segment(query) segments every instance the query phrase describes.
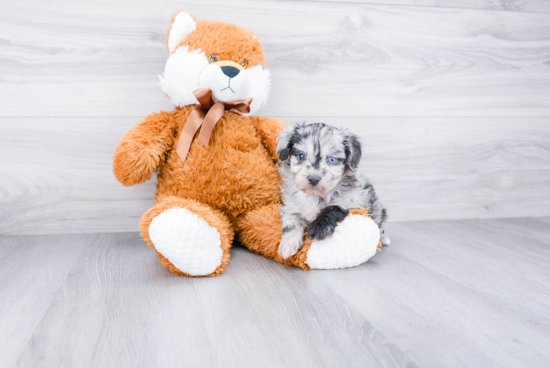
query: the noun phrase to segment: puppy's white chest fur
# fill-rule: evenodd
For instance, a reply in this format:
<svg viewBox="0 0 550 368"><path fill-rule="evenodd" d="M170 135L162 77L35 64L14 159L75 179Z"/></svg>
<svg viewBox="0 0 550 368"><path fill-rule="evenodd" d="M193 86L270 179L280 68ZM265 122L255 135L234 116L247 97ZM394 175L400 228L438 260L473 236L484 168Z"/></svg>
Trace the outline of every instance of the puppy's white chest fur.
<svg viewBox="0 0 550 368"><path fill-rule="evenodd" d="M282 199L284 204L285 212L288 214L295 214L300 218L310 223L317 218L324 205L318 196L310 196L297 188L289 171L279 165L279 172L283 180Z"/></svg>
<svg viewBox="0 0 550 368"><path fill-rule="evenodd" d="M295 196L298 211L306 221L310 223L316 219L322 209L320 197L314 196L310 196L303 192L299 190Z"/></svg>

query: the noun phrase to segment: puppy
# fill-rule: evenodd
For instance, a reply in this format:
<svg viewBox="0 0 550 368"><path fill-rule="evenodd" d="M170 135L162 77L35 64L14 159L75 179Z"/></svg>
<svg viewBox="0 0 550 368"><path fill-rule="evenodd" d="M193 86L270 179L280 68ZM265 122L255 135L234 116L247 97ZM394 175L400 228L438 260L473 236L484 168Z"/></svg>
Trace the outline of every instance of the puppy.
<svg viewBox="0 0 550 368"><path fill-rule="evenodd" d="M279 135L277 148L279 159L278 167L283 183L281 187L283 206L280 211L283 226L282 237L278 250L279 255L286 259L296 254L303 244L304 230L308 228L307 235L310 240L322 240L332 235L338 223L344 219L351 208L366 208L381 230L381 243L387 245L391 240L383 235L383 224L387 217L387 212L380 202L370 181L361 174L356 173L361 157L361 144L358 138L346 129L341 129L321 123L313 124L298 124L287 128Z"/></svg>

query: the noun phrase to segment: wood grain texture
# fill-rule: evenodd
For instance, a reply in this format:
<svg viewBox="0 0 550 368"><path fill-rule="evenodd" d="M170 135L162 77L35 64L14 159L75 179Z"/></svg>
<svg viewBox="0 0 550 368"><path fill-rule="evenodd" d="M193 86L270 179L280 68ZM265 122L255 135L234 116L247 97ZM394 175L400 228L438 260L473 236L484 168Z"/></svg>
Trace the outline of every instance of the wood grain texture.
<svg viewBox="0 0 550 368"><path fill-rule="evenodd" d="M262 113L269 116L550 116L550 26L550 14L486 11L433 7L368 5L351 3L236 0L231 2L214 0L186 2L185 8L198 17L235 22L256 32L264 44L273 81L270 101ZM96 1L92 4L65 0L44 1L26 0L4 4L0 17L0 43L2 50L0 61L0 100L2 104L0 115L6 117L73 116L143 116L159 109L170 109L169 103L157 84L157 74L161 73L167 56L164 33L171 13L183 4L177 0L149 1Z"/></svg>
<svg viewBox="0 0 550 368"><path fill-rule="evenodd" d="M459 8L472 9L506 11L529 12L550 13L550 0L386 0L380 1L372 0L345 0L342 2L347 2L367 4L388 5L402 5L428 7ZM310 1L323 1L338 2L341 0L307 0Z"/></svg>
<svg viewBox="0 0 550 368"><path fill-rule="evenodd" d="M550 285L550 270L547 265L550 255L550 238L547 230L550 219L473 220L458 222L435 222L390 224L388 232L393 242L389 252L382 252L376 259L376 272L366 266L352 269L335 277L327 273L316 273L315 277L330 285L348 304L356 308L405 353L423 366L452 366L475 367L499 366L514 367L545 367L550 361L548 347L550 343L550 299L546 291Z"/></svg>
<svg viewBox="0 0 550 368"><path fill-rule="evenodd" d="M550 216L550 125L547 118L344 118L320 117L305 119L285 118L290 123L301 121L315 122L319 121L347 127L359 135L364 145L364 156L361 167L371 178L390 215L390 221L537 216ZM137 231L140 217L152 204L156 180L138 186L124 187L116 181L112 172L112 155L117 142L124 132L137 122L131 118L89 118L25 119L0 119L0 137L11 137L0 148L0 234L21 234Z"/></svg>
<svg viewBox="0 0 550 368"><path fill-rule="evenodd" d="M125 188L116 180L112 171L112 162L115 146L126 130L137 122L133 119L59 119L37 118L33 119L2 119L0 126L0 136L10 138L0 148L0 234L63 233L137 230L141 215L151 206L156 184L156 177L146 184Z"/></svg>
<svg viewBox="0 0 550 368"><path fill-rule="evenodd" d="M232 248L232 260L224 274L216 278L176 278L160 265L152 250L148 249L136 233L85 235L47 235L24 237L0 237L1 268L2 274L0 308L0 339L4 347L0 360L3 367L115 367L126 366L327 367L381 366L434 367L546 367L550 362L550 297L546 291L550 285L550 251L549 218L419 222L389 224L387 231L394 242L364 265L351 269L324 271L306 271L282 265L240 248ZM46 281L59 274L64 276L43 288L36 288L36 282ZM33 321L33 329L18 328L20 321ZM41 263L42 254L49 254L47 261Z"/></svg>
<svg viewBox="0 0 550 368"><path fill-rule="evenodd" d="M71 275L60 289L16 364L22 367L53 366L57 367L182 366L188 367L207 366L241 367L288 366L312 367L327 366L358 367L368 365L395 367L412 366L399 350L355 311L349 309L335 293L321 284L307 285L307 275L297 269L284 268L241 249L235 250L236 260L228 270L234 276L211 278L189 278L175 277L162 268L154 255L135 234L114 234L100 238L94 246L87 247L75 263Z"/></svg>
<svg viewBox="0 0 550 368"><path fill-rule="evenodd" d="M460 5L452 0L407 0L391 5L345 2L231 1L214 0L185 2L185 9L199 17L232 21L254 30L263 41L273 78L272 96L262 114L291 122L321 120L350 127L361 134L366 145L365 166L390 212L390 221L531 216L550 216L549 152L550 82L550 14L538 14L521 11L544 11L544 1L500 0L475 3L484 10L454 9ZM157 85L156 75L162 72L166 56L164 33L171 13L183 4L177 0L97 1L91 3L62 0L48 1L27 0L3 4L0 19L0 234L15 234L137 231L139 218L150 207L156 181L126 189L115 181L110 169L113 150L123 133L143 116L161 109L173 109ZM474 7L470 0L462 5ZM493 9L522 10L516 12Z"/></svg>
<svg viewBox="0 0 550 368"><path fill-rule="evenodd" d="M68 275L75 261L85 246L94 246L98 236L92 235L81 237L75 242L75 236L66 236L60 237L54 237L45 240L40 238L0 238L0 345L2 349L0 356L0 367L7 367L13 366L34 332Z"/></svg>

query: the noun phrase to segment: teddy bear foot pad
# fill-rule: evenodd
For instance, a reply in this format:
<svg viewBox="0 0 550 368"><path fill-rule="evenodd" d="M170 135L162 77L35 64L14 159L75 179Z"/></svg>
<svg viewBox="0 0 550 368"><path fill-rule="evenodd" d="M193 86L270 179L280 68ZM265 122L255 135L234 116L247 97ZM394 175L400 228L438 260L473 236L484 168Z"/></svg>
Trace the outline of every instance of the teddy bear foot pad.
<svg viewBox="0 0 550 368"><path fill-rule="evenodd" d="M223 251L221 247L221 240L219 232L196 214L186 209L175 207L164 211L153 219L149 227L149 236L157 251L169 260L178 269L192 276L201 276L211 274L219 267L222 262Z"/></svg>
<svg viewBox="0 0 550 368"><path fill-rule="evenodd" d="M374 221L369 217L357 214L351 214L337 226L333 235L326 239L318 241L312 241L309 249L307 253L307 258L305 262L311 269L335 269L352 267L357 266L365 262L374 255L377 251L380 238L378 227Z"/></svg>

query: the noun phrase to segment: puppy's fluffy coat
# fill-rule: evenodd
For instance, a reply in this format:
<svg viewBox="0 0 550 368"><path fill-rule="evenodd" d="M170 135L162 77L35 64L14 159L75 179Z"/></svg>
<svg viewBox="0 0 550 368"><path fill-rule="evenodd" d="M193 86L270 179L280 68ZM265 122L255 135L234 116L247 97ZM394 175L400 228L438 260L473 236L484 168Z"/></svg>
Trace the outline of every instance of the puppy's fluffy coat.
<svg viewBox="0 0 550 368"><path fill-rule="evenodd" d="M281 189L283 204L280 213L283 226L282 237L278 250L279 254L286 259L297 253L303 244L304 230L308 228L307 235L310 240L321 240L332 235L338 222L343 220L351 208L366 208L381 230L381 240L384 245L391 243L388 237L383 236L383 224L387 217L386 210L380 202L369 180L361 174L356 173L361 157L361 144L358 138L346 129L341 129L321 123L312 124L296 124L285 129L279 136L277 149L279 157L278 169L283 181Z"/></svg>

